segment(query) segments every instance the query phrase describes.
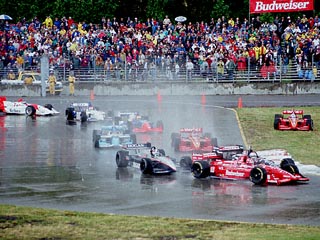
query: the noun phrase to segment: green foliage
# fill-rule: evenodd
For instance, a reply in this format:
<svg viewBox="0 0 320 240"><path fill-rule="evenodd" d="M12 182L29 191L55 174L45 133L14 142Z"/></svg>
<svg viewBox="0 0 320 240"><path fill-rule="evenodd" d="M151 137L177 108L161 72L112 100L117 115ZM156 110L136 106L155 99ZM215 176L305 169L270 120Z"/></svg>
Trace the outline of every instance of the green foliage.
<svg viewBox="0 0 320 240"><path fill-rule="evenodd" d="M153 17L157 19L164 19L164 18L166 14L164 10L165 8L165 6L168 2L168 0L148 0L147 3L146 12L146 16L151 17L149 18Z"/></svg>
<svg viewBox="0 0 320 240"><path fill-rule="evenodd" d="M260 17L261 22L269 22L267 23L273 22L274 18L273 14L269 13L263 13L265 14L261 14Z"/></svg>
<svg viewBox="0 0 320 240"><path fill-rule="evenodd" d="M280 239L285 240L318 239L320 232L320 228L316 226L263 224L255 223L223 222L224 221L204 220L181 219L157 217L133 216L122 216L105 214L65 211L50 210L37 208L12 206L13 205L0 205L0 233L1 239L73 239L77 240L84 239L121 239L125 240L138 239L191 239L204 240L219 239L223 240L244 239Z"/></svg>
<svg viewBox="0 0 320 240"><path fill-rule="evenodd" d="M217 0L217 2L215 3L211 12L211 16L216 18L221 16L225 16L228 19L231 14L231 12L228 5L226 5L224 0Z"/></svg>

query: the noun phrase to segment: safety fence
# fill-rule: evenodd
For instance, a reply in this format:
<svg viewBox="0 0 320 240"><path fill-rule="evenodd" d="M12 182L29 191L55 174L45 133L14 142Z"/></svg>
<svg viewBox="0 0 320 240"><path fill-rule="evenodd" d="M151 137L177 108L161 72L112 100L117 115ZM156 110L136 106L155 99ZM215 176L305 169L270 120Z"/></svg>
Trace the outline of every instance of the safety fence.
<svg viewBox="0 0 320 240"><path fill-rule="evenodd" d="M315 65L302 68L293 60L287 65L277 64L269 66L258 66L255 64L250 65L250 61L244 69L240 71L237 67L231 70L224 66L223 71L219 70L217 66L203 66L195 63L192 70L188 70L185 64L170 64L172 65L160 64L123 64L119 67L115 66L108 68L104 66L80 66L76 68L69 65L57 66L53 69L54 73L58 80L66 83L70 74L72 74L76 77L76 81L87 82L129 81L140 82L202 82L284 82L307 81L319 81L320 77L319 71ZM8 79L9 72L14 72L15 76L18 76L19 69L13 68L11 69L5 68L0 70L0 79ZM26 69L20 69L20 71L27 71L40 72L40 65L35 67Z"/></svg>

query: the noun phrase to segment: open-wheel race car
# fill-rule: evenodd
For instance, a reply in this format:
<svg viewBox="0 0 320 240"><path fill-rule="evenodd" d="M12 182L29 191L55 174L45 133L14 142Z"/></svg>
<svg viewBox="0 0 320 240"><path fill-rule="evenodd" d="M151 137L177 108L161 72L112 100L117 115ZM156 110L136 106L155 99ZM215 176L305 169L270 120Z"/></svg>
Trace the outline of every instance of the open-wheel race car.
<svg viewBox="0 0 320 240"><path fill-rule="evenodd" d="M98 148L107 148L120 147L124 146L128 144L135 144L136 142L136 135L134 134L130 134L125 126L113 125L109 125L107 126L103 126L101 129L97 130L93 130L93 142L95 147Z"/></svg>
<svg viewBox="0 0 320 240"><path fill-rule="evenodd" d="M255 152L249 151L244 151L244 153L240 155L236 155L232 160L226 160L218 156L214 153L194 154L192 156L193 161L191 171L195 178L203 178L210 177L222 179L230 179L235 180L248 179L256 185L263 185L272 184L281 185L291 183L309 182L309 178L302 175L292 158L285 158L281 160L280 166L275 164L273 161L261 158Z"/></svg>
<svg viewBox="0 0 320 240"><path fill-rule="evenodd" d="M28 103L22 99L21 98L14 102L10 101L7 101L6 97L4 96L0 96L0 113L3 115L25 115L34 117L35 116L52 116L57 115L60 113L50 104L45 104L44 106L37 104L32 103Z"/></svg>
<svg viewBox="0 0 320 240"><path fill-rule="evenodd" d="M85 102L83 103L73 103L68 106L65 112L65 114L67 118L67 122L71 123L75 123L75 121L85 122L89 122L105 120L106 116L106 113L97 109L89 102Z"/></svg>
<svg viewBox="0 0 320 240"><path fill-rule="evenodd" d="M158 149L154 146L149 143L144 144L130 144L124 147L116 153L116 163L119 168L128 167L128 166L140 169L143 174L170 174L176 172L175 159L165 155L165 151L162 149Z"/></svg>
<svg viewBox="0 0 320 240"><path fill-rule="evenodd" d="M211 159L217 159L232 160L238 155L243 153L244 149L245 148L241 145L229 145L225 146L214 146L212 152L200 154L201 155L193 155L193 157L189 156L182 156L180 159L180 167L184 168L185 169L191 169L192 165L193 162L199 160L197 156L200 156L200 160L201 160L206 157L210 158Z"/></svg>
<svg viewBox="0 0 320 240"><path fill-rule="evenodd" d="M280 114L275 114L274 121L274 129L279 130L297 130L306 131L313 130L313 121L311 117L311 115L304 115L304 111L302 110L285 110Z"/></svg>
<svg viewBox="0 0 320 240"><path fill-rule="evenodd" d="M163 123L160 119L155 123L149 120L149 118L150 117L141 115L137 112L119 112L115 117L115 122L124 123L128 124L127 125L129 130L134 133L162 133L163 131Z"/></svg>
<svg viewBox="0 0 320 240"><path fill-rule="evenodd" d="M201 128L181 128L179 133L172 133L171 136L171 144L174 148L175 151L180 152L199 152L197 151L204 152L212 152L213 148L213 147L218 145L217 140L217 138L212 138L210 133L204 133L203 135L203 129Z"/></svg>

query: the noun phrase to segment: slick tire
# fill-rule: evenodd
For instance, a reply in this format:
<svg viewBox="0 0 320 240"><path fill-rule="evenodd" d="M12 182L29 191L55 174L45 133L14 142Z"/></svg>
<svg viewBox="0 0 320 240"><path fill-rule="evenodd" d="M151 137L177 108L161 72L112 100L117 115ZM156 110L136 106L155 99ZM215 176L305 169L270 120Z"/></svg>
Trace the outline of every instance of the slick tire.
<svg viewBox="0 0 320 240"><path fill-rule="evenodd" d="M254 167L250 172L250 181L254 183L256 185L261 185L265 184L265 183L267 179L267 173L265 169L261 167Z"/></svg>
<svg viewBox="0 0 320 240"><path fill-rule="evenodd" d="M180 160L180 167L182 167L184 169L191 169L192 165L192 160L190 156L183 156Z"/></svg>
<svg viewBox="0 0 320 240"><path fill-rule="evenodd" d="M36 112L36 110L34 106L27 106L25 110L26 115L32 117L30 116L35 116Z"/></svg>
<svg viewBox="0 0 320 240"><path fill-rule="evenodd" d="M280 164L280 168L288 172L293 175L298 174L299 174L299 170L297 166L295 164L294 160L290 158L286 158L282 160Z"/></svg>
<svg viewBox="0 0 320 240"><path fill-rule="evenodd" d="M140 169L143 174L152 174L153 172L153 168L151 160L147 158L143 158L140 163Z"/></svg>
<svg viewBox="0 0 320 240"><path fill-rule="evenodd" d="M191 171L194 177L197 178L205 178L209 176L210 174L210 166L208 162L206 161L195 161L192 165L191 167Z"/></svg>
<svg viewBox="0 0 320 240"><path fill-rule="evenodd" d="M128 159L127 161L128 155L128 151L125 151L121 150L116 153L116 161L117 167L119 167L123 168L128 166Z"/></svg>

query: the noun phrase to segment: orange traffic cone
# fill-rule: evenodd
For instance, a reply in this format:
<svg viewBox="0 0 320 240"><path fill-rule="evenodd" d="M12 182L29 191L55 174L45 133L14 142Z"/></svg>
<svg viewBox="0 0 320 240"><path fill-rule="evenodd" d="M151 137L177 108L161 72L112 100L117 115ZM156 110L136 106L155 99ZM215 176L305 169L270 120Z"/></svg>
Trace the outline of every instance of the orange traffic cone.
<svg viewBox="0 0 320 240"><path fill-rule="evenodd" d="M242 102L242 98L240 97L239 96L238 103L238 108L242 108L243 106Z"/></svg>
<svg viewBox="0 0 320 240"><path fill-rule="evenodd" d="M158 91L157 98L158 102L161 102L162 101L162 97L160 93L160 91Z"/></svg>
<svg viewBox="0 0 320 240"><path fill-rule="evenodd" d="M203 93L201 99L201 104L205 105L206 103L206 97Z"/></svg>
<svg viewBox="0 0 320 240"><path fill-rule="evenodd" d="M94 98L94 92L95 91L91 90L90 95L90 100L94 100L95 96Z"/></svg>

